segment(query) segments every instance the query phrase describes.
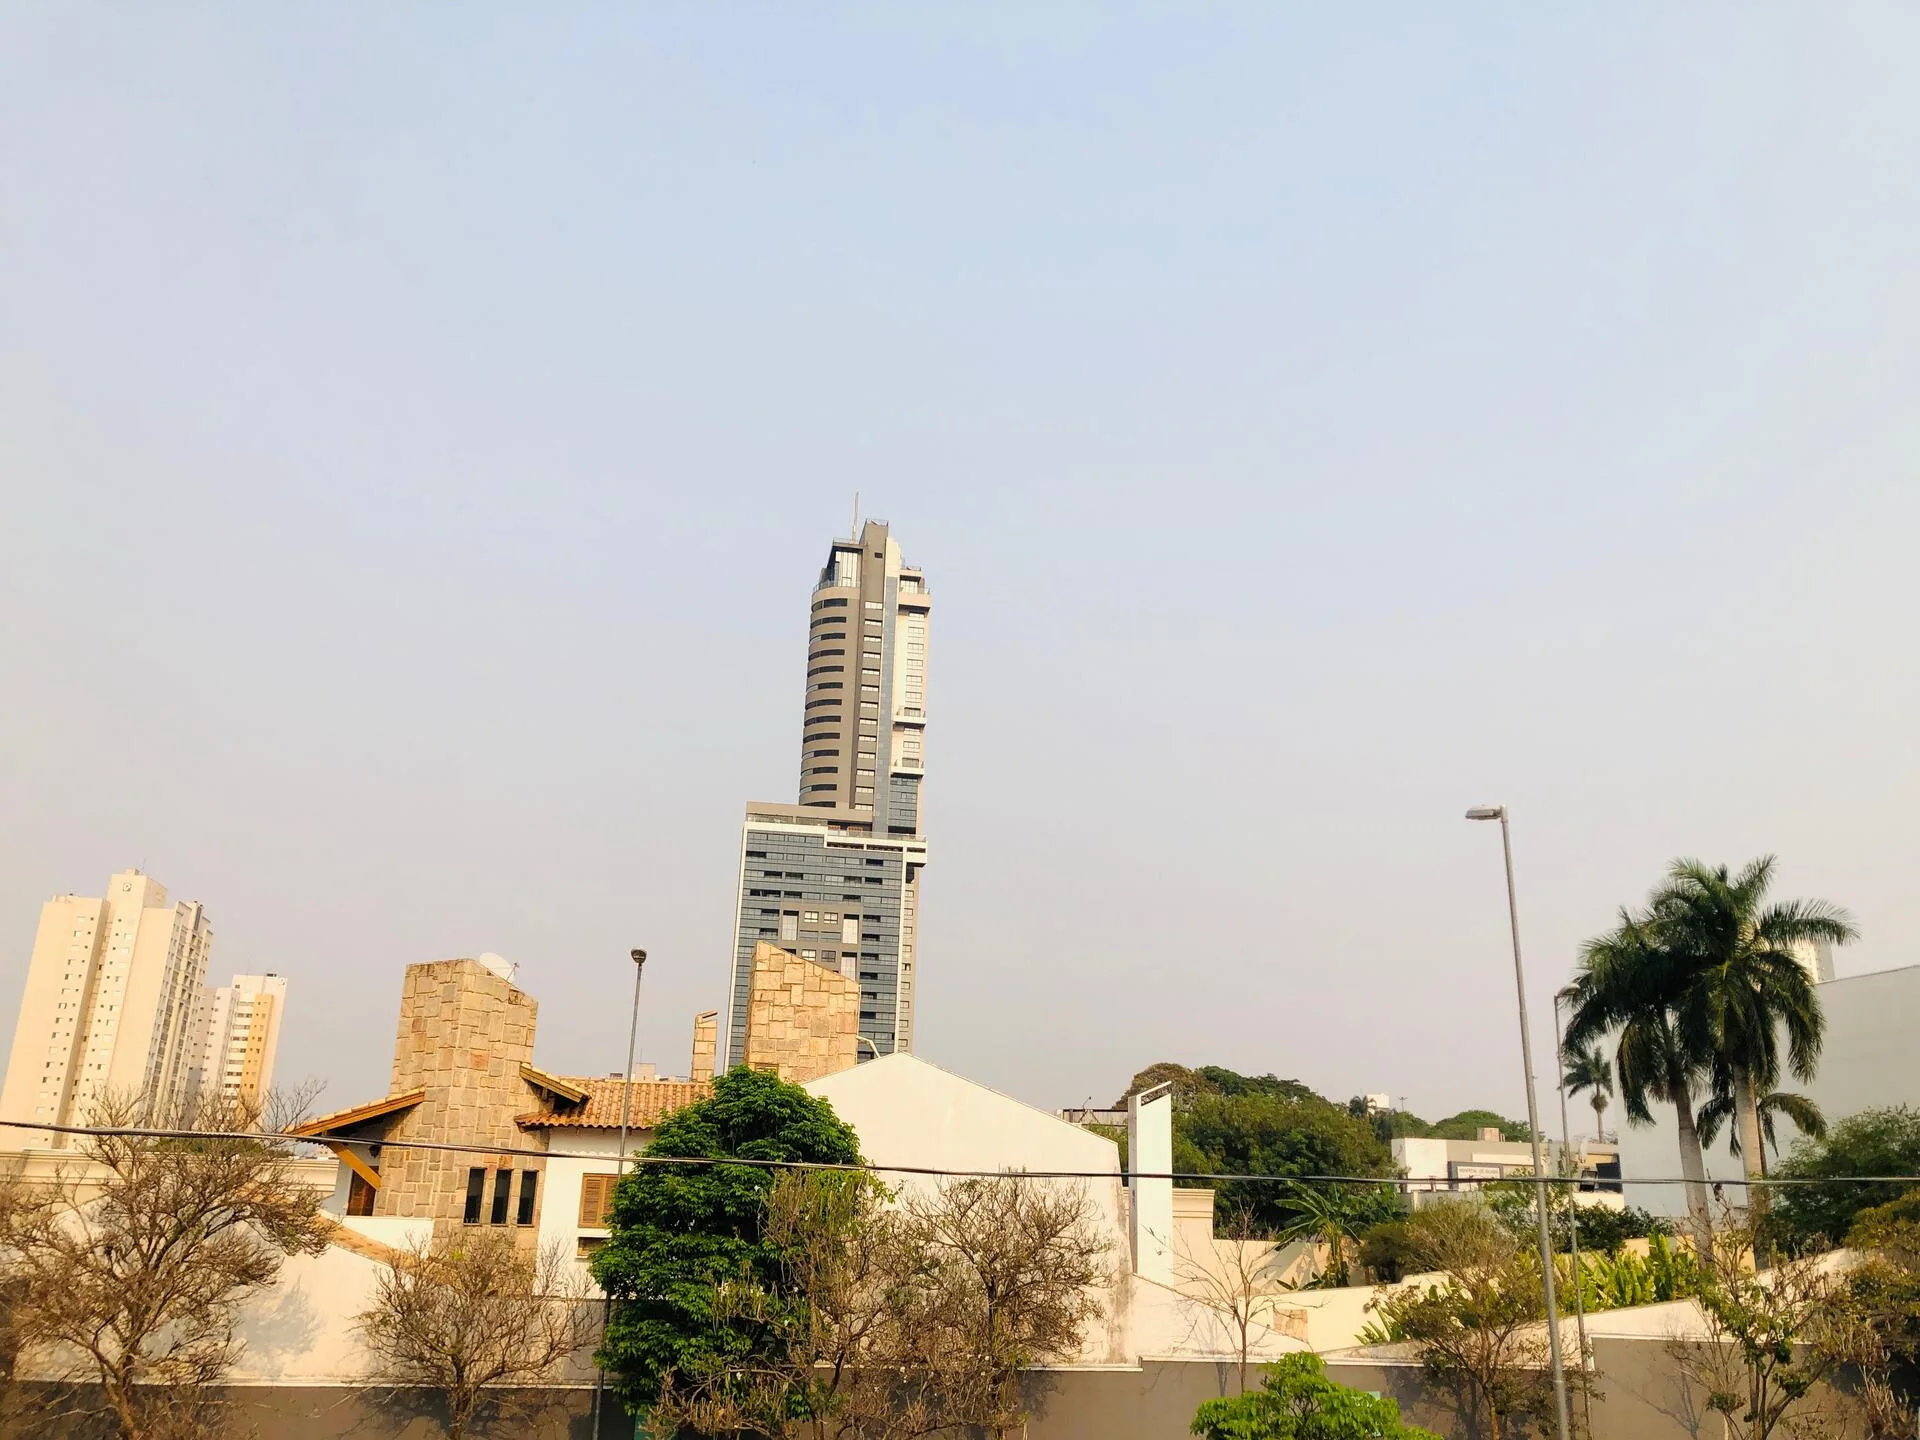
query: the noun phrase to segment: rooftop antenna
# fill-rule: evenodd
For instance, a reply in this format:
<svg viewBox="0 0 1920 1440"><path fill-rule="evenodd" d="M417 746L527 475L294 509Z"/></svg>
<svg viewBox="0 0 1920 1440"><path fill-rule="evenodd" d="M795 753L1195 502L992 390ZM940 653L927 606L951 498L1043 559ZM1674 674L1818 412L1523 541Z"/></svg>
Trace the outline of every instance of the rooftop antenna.
<svg viewBox="0 0 1920 1440"><path fill-rule="evenodd" d="M859 537L859 491L854 492L852 528L850 529L849 536L856 539Z"/></svg>

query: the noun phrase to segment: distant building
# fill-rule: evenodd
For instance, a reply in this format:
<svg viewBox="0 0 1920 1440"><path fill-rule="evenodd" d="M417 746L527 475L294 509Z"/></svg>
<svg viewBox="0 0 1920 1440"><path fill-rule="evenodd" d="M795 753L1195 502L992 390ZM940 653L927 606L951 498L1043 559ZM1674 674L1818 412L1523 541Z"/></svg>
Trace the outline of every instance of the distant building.
<svg viewBox="0 0 1920 1440"><path fill-rule="evenodd" d="M624 1105L630 1151L642 1148L659 1119L710 1093L708 1080L654 1079L652 1066L636 1066L634 1078L561 1076L533 1064L538 1002L510 981L510 967L493 955L411 965L403 981L391 1082L386 1096L308 1121L293 1132L333 1150L341 1163L329 1209L350 1231L384 1244L457 1234L472 1227L497 1228L531 1247L553 1243L582 1258L605 1237ZM485 1146L479 1153L404 1148L403 1141ZM699 1066L704 1016L695 1019L694 1064ZM576 1153L574 1159L546 1158L550 1147Z"/></svg>
<svg viewBox="0 0 1920 1440"><path fill-rule="evenodd" d="M1096 1126L1117 1127L1127 1124L1128 1112L1126 1108L1084 1106L1062 1108L1055 1112L1058 1117L1070 1123L1084 1127Z"/></svg>
<svg viewBox="0 0 1920 1440"><path fill-rule="evenodd" d="M1415 1207L1439 1197L1478 1193L1487 1182L1528 1178L1534 1174L1530 1142L1504 1140L1497 1128L1487 1127L1473 1140L1402 1137L1390 1141L1394 1165L1406 1179L1406 1192ZM1543 1156L1551 1174L1579 1179L1576 1197L1580 1203L1618 1209L1625 1205L1618 1145L1583 1140L1568 1153L1558 1142L1543 1142Z"/></svg>
<svg viewBox="0 0 1920 1440"><path fill-rule="evenodd" d="M1387 1093L1369 1093L1363 1096L1363 1103L1367 1116L1387 1114L1394 1109L1391 1095Z"/></svg>
<svg viewBox="0 0 1920 1440"><path fill-rule="evenodd" d="M1814 984L1824 984L1836 979L1832 942L1825 940L1800 941L1793 947L1795 958L1803 965Z"/></svg>
<svg viewBox="0 0 1920 1440"><path fill-rule="evenodd" d="M99 1099L113 1095L137 1104L137 1118L151 1123L173 1118L187 1099L191 1072L199 1061L192 1024L213 944L213 930L199 902L170 903L165 887L136 869L111 876L104 897L57 896L43 905L0 1099L0 1118L60 1125L85 1124ZM66 1146L67 1136L15 1131L8 1146Z"/></svg>
<svg viewBox="0 0 1920 1440"><path fill-rule="evenodd" d="M266 975L235 975L229 985L216 988L206 997L198 1056L191 1087L195 1095L205 1098L215 1097L251 1106L261 1103L271 1089L280 1028L284 1014L288 982L284 976Z"/></svg>
<svg viewBox="0 0 1920 1440"><path fill-rule="evenodd" d="M750 804L743 827L729 1002L719 1038L721 1067L740 1063L745 1054L755 946L765 940L836 971L857 984L862 1058L912 1049L920 876L928 847L920 835L930 600L922 574L905 566L886 525L868 521L858 538L834 540L812 597L797 804Z"/></svg>

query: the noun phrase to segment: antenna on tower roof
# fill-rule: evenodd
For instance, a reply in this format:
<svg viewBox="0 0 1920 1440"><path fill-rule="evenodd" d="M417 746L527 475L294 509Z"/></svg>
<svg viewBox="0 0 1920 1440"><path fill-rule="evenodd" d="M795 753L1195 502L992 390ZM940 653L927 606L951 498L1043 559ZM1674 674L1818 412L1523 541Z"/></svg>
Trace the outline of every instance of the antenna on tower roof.
<svg viewBox="0 0 1920 1440"><path fill-rule="evenodd" d="M859 493L856 489L854 493L852 527L849 533L850 538L858 539L860 531Z"/></svg>

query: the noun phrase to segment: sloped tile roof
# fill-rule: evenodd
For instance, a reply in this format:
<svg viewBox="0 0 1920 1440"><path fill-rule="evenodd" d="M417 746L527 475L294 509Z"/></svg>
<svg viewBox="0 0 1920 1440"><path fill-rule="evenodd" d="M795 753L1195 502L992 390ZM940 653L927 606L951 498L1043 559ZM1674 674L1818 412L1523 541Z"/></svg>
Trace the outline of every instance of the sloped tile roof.
<svg viewBox="0 0 1920 1440"><path fill-rule="evenodd" d="M587 1093L586 1102L576 1106L557 1106L516 1117L516 1123L524 1129L562 1128L620 1128L623 1082L617 1079L554 1077ZM711 1085L709 1081L645 1080L633 1082L629 1126L634 1129L652 1128L661 1118L711 1095Z"/></svg>
<svg viewBox="0 0 1920 1440"><path fill-rule="evenodd" d="M291 1128L289 1134L301 1137L319 1136L392 1114L419 1104L425 1096L425 1089L415 1089L318 1117Z"/></svg>

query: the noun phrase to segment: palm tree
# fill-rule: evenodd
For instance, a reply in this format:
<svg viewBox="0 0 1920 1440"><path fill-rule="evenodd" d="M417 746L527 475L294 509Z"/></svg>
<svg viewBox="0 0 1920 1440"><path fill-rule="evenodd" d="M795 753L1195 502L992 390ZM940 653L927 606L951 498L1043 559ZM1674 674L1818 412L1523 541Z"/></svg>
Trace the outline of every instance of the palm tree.
<svg viewBox="0 0 1920 1440"><path fill-rule="evenodd" d="M1566 1068L1562 1079L1568 1094L1576 1096L1585 1091L1589 1093L1589 1102L1596 1118L1595 1140L1604 1140L1604 1114L1614 1089L1612 1066L1597 1044L1591 1044L1580 1050L1567 1049L1563 1055Z"/></svg>
<svg viewBox="0 0 1920 1440"><path fill-rule="evenodd" d="M1817 1140L1826 1138L1827 1129L1824 1114L1814 1102L1799 1094L1781 1091L1772 1091L1759 1098L1757 1106L1765 1147L1778 1155L1775 1119L1782 1116L1791 1122L1801 1134ZM1726 1094L1717 1094L1700 1108L1697 1120L1701 1143L1709 1147L1717 1140L1720 1131L1734 1115L1733 1097ZM1737 1157L1742 1153L1737 1134L1729 1132L1730 1152ZM1764 1151L1761 1157L1761 1174L1766 1175Z"/></svg>
<svg viewBox="0 0 1920 1440"><path fill-rule="evenodd" d="M1685 1050L1709 1059L1717 1092L1729 1095L1742 1166L1750 1182L1764 1177L1760 1096L1774 1089L1780 1072L1780 1038L1785 1035L1787 1069L1803 1083L1813 1078L1824 1036L1824 1017L1816 988L1797 952L1814 941L1845 943L1859 932L1845 911L1824 901L1765 902L1776 862L1770 855L1750 862L1737 874L1693 860L1675 861L1666 883L1652 897L1650 911L1664 961L1660 986L1670 1001L1675 1029ZM1764 1215L1766 1195L1760 1187L1749 1190L1751 1208Z"/></svg>
<svg viewBox="0 0 1920 1440"><path fill-rule="evenodd" d="M1346 1243L1356 1238L1358 1227L1375 1217L1368 1211L1363 1199L1346 1193L1343 1187L1318 1188L1304 1182L1294 1182L1288 1204L1296 1213L1295 1219L1280 1231L1278 1238L1282 1244L1300 1240L1320 1241L1328 1247L1328 1260L1320 1282L1336 1287L1346 1287L1351 1276Z"/></svg>
<svg viewBox="0 0 1920 1440"><path fill-rule="evenodd" d="M1704 1160L1693 1107L1694 1095L1703 1086L1711 1065L1705 1056L1686 1050L1675 1028L1669 1002L1660 985L1667 965L1649 918L1621 909L1617 928L1584 944L1574 981L1561 992L1572 1010L1563 1048L1577 1054L1613 1034L1619 1093L1630 1125L1652 1124L1651 1100L1674 1107L1687 1209L1697 1251L1703 1263L1711 1259L1712 1235Z"/></svg>

